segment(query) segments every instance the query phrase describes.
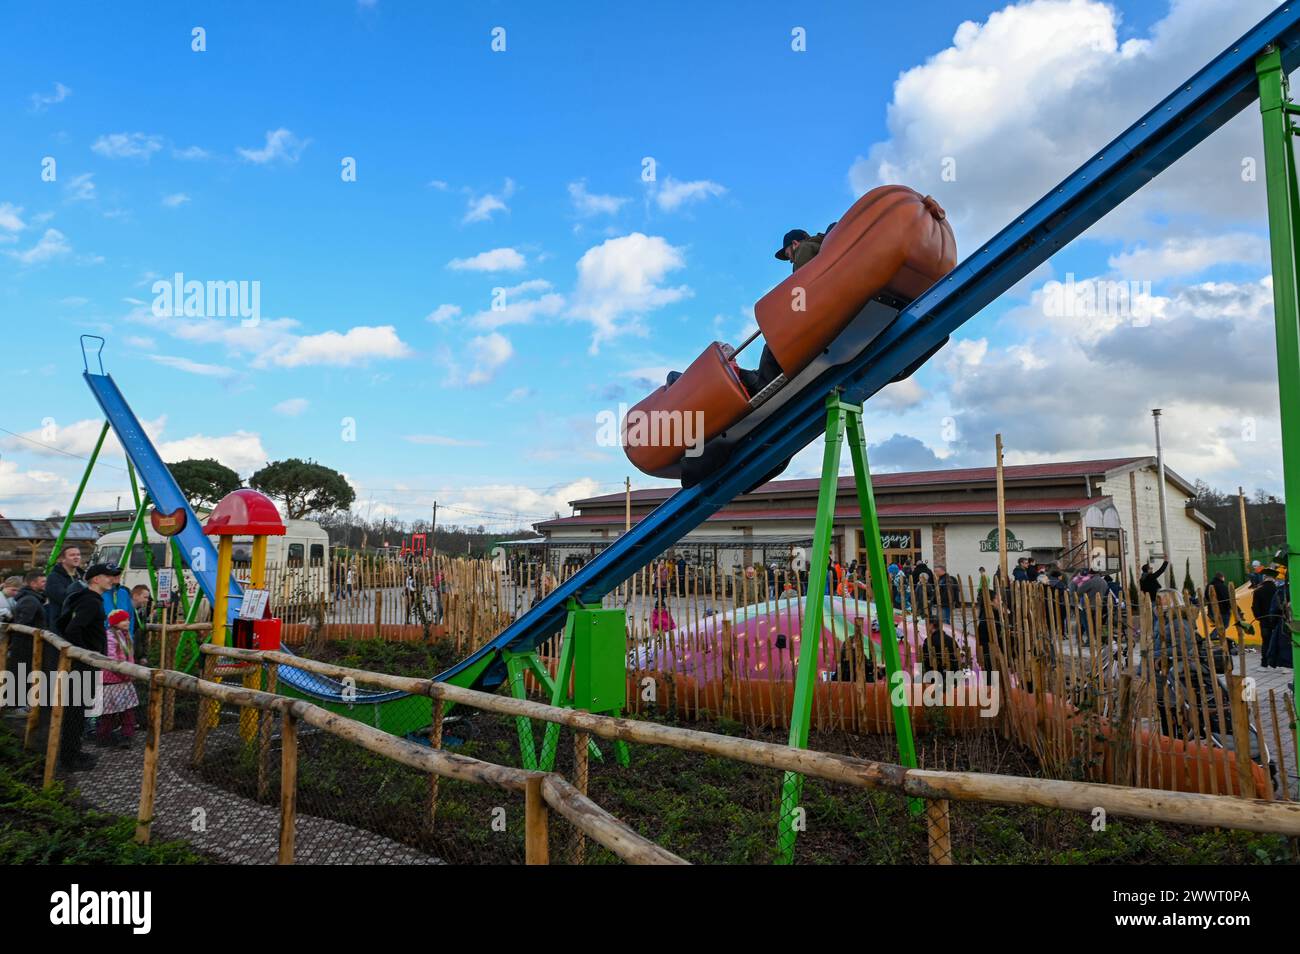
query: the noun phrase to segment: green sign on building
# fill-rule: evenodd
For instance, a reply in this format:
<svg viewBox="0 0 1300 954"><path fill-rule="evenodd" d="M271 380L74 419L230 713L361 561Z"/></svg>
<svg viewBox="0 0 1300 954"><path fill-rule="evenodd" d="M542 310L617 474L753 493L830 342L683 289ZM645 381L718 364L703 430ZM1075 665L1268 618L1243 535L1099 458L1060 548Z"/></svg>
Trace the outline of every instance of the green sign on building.
<svg viewBox="0 0 1300 954"><path fill-rule="evenodd" d="M987 534L985 539L980 541L979 548L981 552L998 552L998 531L995 527ZM1009 528L1006 532L1008 552L1026 550L1023 541L1019 540Z"/></svg>

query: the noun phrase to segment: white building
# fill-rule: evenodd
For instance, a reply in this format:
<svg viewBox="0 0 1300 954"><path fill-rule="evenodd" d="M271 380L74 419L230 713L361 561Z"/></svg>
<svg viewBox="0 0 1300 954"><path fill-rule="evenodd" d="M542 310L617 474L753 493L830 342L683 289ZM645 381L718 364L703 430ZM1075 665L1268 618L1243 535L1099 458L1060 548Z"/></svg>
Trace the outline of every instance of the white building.
<svg viewBox="0 0 1300 954"><path fill-rule="evenodd" d="M1022 555L1067 568L1081 567L1099 559L1123 581L1162 551L1155 457L1108 459L1004 467L1010 562ZM962 577L975 577L983 566L991 575L998 566L995 468L989 467L875 475L873 481L886 555L890 560L922 558ZM819 483L818 479L774 480L737 499L689 534L668 554L719 568L750 563L784 563L793 547L811 544ZM589 558L619 536L625 525L625 494L613 494L571 501L575 514L533 525L543 534L551 562ZM1170 563L1180 585L1187 570L1197 585L1204 585L1205 533L1215 524L1191 506L1194 486L1166 467ZM839 479L833 549L841 561L865 560L852 476ZM674 493L673 487L633 491L631 500L634 524Z"/></svg>

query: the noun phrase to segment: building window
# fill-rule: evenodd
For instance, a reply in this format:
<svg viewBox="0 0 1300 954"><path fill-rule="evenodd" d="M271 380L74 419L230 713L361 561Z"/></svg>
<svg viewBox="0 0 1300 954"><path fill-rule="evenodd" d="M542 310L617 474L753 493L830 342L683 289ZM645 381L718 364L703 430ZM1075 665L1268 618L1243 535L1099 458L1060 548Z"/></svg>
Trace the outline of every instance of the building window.
<svg viewBox="0 0 1300 954"><path fill-rule="evenodd" d="M292 543L288 545L287 565L290 567L302 567L304 559L304 544L300 543Z"/></svg>

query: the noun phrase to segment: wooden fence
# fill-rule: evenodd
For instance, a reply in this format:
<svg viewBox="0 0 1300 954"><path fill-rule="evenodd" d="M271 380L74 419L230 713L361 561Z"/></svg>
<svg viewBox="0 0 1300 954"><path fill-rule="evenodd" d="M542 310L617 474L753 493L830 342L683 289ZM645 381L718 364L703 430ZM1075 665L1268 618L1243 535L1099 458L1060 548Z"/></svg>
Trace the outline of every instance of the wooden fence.
<svg viewBox="0 0 1300 954"><path fill-rule="evenodd" d="M526 860L528 864L547 864L547 815L553 809L583 833L629 863L681 864L686 862L644 838L604 811L560 776L497 765L409 742L306 702L252 689L235 687L171 671L117 661L72 645L52 632L9 624L0 625L0 672L5 666L12 632L33 638L33 672L41 669L43 646L58 652L57 679L52 683L55 699L34 698L25 744L31 744L40 706L52 706L45 756L45 786L54 784L65 705L59 689L66 684L73 662L147 682L151 688L143 774L135 839L148 843L157 781L159 747L163 724L164 690L192 694L211 704L225 703L281 718L280 864L293 863L296 809L297 727L303 722L373 753L436 777L462 780L521 794L525 796ZM259 763L266 760L271 734L262 732L260 739ZM202 761L202 733L196 731L195 762Z"/></svg>

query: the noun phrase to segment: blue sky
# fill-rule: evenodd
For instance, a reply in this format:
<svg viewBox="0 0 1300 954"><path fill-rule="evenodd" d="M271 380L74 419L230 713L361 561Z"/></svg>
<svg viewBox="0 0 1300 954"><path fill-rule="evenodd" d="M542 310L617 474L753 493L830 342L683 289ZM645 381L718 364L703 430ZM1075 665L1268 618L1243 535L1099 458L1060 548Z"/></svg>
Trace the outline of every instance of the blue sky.
<svg viewBox="0 0 1300 954"><path fill-rule="evenodd" d="M1263 0L1226 12L1207 2L1106 4L1077 0L1020 3L616 4L419 4L375 3L7 6L0 30L0 295L12 389L0 439L0 514L37 517L66 504L96 429L93 401L79 379L78 334L106 336L105 363L168 457L217 456L246 474L268 458L311 457L345 472L358 488L361 514L423 517L435 498L453 521L517 526L548 515L573 497L618 489L631 470L620 450L596 444L596 414L639 399L666 368L682 367L713 338L736 341L752 327L751 304L787 273L771 254L787 227L824 228L864 190L891 177L937 196L951 212L963 253L1068 172L1273 5ZM1263 222L1262 185L1237 176L1241 157L1258 151L1258 118L1251 111L975 321L910 384L871 401L867 420L880 468L986 463L999 428L1014 460L1149 452L1149 406L1166 405L1172 462L1189 477L1280 489ZM1064 275L1151 283L1155 322L1049 321L1035 292ZM188 279L260 283L261 324L249 329L228 318L163 319L151 314L153 281L181 272ZM123 470L105 466L90 485L93 506L127 492ZM816 467L816 447L797 458L790 474ZM957 157L957 181L939 178L943 157ZM806 30L806 51L790 48L793 28ZM505 289L506 311L491 311L494 289ZM344 158L355 159L356 181L342 180ZM505 28L505 51L491 49L495 27ZM192 50L194 27L204 28L205 51Z"/></svg>

